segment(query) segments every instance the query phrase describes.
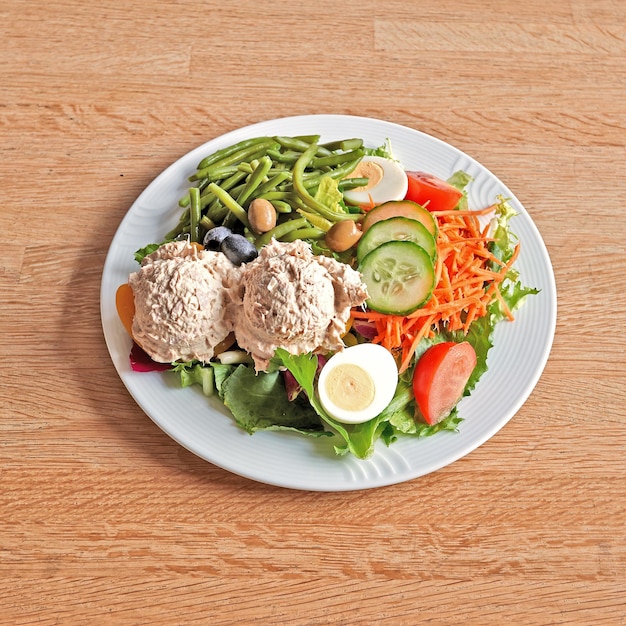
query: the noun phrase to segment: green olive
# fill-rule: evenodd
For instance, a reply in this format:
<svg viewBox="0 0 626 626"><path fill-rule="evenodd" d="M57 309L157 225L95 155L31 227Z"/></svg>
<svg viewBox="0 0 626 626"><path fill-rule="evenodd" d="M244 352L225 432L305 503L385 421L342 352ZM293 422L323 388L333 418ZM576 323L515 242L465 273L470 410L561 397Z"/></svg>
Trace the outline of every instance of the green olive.
<svg viewBox="0 0 626 626"><path fill-rule="evenodd" d="M255 233L260 234L267 232L273 229L276 225L277 218L276 211L273 206L268 200L261 198L255 198L250 204L248 211L248 220L251 228Z"/></svg>
<svg viewBox="0 0 626 626"><path fill-rule="evenodd" d="M342 252L354 246L360 239L362 232L357 224L354 220L346 219L336 223L327 231L325 238L326 243L330 249L336 252Z"/></svg>

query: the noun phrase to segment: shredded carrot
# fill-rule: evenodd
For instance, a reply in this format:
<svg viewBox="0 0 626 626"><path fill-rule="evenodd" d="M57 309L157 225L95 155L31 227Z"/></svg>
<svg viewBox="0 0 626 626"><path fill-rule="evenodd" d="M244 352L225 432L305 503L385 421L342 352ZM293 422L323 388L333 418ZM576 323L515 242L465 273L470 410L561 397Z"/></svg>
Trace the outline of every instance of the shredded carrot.
<svg viewBox="0 0 626 626"><path fill-rule="evenodd" d="M421 308L405 316L389 315L372 311L353 309L352 318L368 321L375 326L376 332L373 342L381 344L397 355L401 374L409 367L420 341L426 337L434 337L437 332L445 330L467 333L473 321L487 314L489 306L494 300L498 300L507 319L513 320L513 316L500 291L500 286L521 251L519 241L511 257L506 263L497 258L489 249L488 227L481 227L478 217L487 215L494 211L494 205L478 211L458 210L432 212L438 221L437 248L437 260L435 266L436 285L430 298Z"/></svg>

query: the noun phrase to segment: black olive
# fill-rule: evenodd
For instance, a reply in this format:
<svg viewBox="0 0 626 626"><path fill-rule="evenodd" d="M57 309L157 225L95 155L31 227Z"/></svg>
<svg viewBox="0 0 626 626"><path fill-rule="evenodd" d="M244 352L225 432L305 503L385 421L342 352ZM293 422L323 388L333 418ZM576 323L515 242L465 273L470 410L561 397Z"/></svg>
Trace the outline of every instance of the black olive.
<svg viewBox="0 0 626 626"><path fill-rule="evenodd" d="M207 232L203 240L204 249L211 251L218 251L224 239L232 234L232 230L227 227L223 226L217 226Z"/></svg>
<svg viewBox="0 0 626 626"><path fill-rule="evenodd" d="M259 255L255 245L243 236L238 234L231 234L222 241L221 250L234 265L239 265L253 260Z"/></svg>

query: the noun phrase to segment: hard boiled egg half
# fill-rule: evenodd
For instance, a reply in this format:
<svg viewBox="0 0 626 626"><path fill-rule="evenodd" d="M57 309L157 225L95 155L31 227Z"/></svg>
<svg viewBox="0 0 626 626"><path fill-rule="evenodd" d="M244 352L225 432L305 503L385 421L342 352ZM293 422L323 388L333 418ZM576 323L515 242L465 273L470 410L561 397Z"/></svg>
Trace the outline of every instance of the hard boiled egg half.
<svg viewBox="0 0 626 626"><path fill-rule="evenodd" d="M398 370L395 360L390 352L381 345L364 343L348 347L332 356L321 370L318 383L318 392L321 404L327 413L338 421L347 424L356 424L365 422L379 415L389 404L394 396L398 380Z"/></svg>
<svg viewBox="0 0 626 626"><path fill-rule="evenodd" d="M349 204L360 206L371 206L394 200L401 200L405 198L408 188L408 178L402 166L394 160L378 156L364 156L354 170L345 178L368 178L368 183L363 186L344 191L344 199Z"/></svg>

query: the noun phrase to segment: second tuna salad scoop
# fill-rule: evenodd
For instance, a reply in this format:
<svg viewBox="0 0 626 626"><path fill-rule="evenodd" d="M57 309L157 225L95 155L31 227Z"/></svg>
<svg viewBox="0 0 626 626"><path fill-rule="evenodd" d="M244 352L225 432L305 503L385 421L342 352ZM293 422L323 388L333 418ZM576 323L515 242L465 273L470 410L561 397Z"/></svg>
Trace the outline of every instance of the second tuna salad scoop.
<svg viewBox="0 0 626 626"><path fill-rule="evenodd" d="M232 298L235 335L239 346L251 354L257 371L265 371L276 349L280 347L295 355L311 352L329 352L343 349L342 335L345 331L351 308L363 304L369 295L360 274L349 266L329 257L313 255L310 245L302 240L286 243L274 240L261 250L257 258L243 267L237 296Z"/></svg>
<svg viewBox="0 0 626 626"><path fill-rule="evenodd" d="M236 281L240 271L222 253L200 250L186 241L165 244L143 259L141 269L129 276L129 283L133 292L135 304L135 313L132 329L133 338L155 361L165 363L194 360L208 362L214 355L214 349L232 330L232 323L223 315L228 305L231 284Z"/></svg>

